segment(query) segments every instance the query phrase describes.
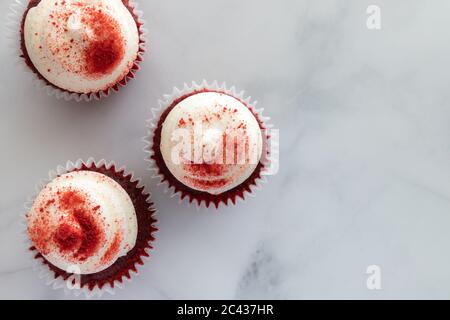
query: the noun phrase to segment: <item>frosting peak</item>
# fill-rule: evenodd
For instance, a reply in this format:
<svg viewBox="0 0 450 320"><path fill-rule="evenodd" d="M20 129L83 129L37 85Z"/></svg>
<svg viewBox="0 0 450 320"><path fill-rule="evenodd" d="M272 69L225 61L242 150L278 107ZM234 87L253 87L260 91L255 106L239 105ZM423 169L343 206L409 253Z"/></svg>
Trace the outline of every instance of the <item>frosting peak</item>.
<svg viewBox="0 0 450 320"><path fill-rule="evenodd" d="M255 170L261 159L262 153L262 132L258 121L253 113L243 102L225 93L213 92L202 92L194 94L183 99L170 110L162 125L160 150L167 167L177 180L192 189L209 193L215 195L231 190L246 181Z"/></svg>

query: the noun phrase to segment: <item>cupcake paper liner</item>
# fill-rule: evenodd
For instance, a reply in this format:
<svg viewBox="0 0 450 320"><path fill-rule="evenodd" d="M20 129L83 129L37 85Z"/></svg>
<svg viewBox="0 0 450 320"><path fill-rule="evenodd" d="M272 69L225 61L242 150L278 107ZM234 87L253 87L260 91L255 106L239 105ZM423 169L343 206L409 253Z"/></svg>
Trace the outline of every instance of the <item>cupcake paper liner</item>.
<svg viewBox="0 0 450 320"><path fill-rule="evenodd" d="M199 84L193 81L190 85L185 83L182 89L174 87L172 93L163 96L163 99L158 101L159 106L155 108L151 108L151 117L147 122L147 136L143 139L145 146L143 151L147 154L145 159L149 164L148 169L153 172L152 178L159 180L159 185L163 187L165 193L169 193L171 197L179 197L179 203L186 202L190 205L195 204L199 210L204 205L207 209L213 204L217 210L222 205L227 206L230 204L235 205L239 202L244 202L248 196L254 196L254 191L261 189L261 184L267 182L265 169L269 167L272 160L272 154L268 149L273 144L270 135L266 133L273 128L269 117L264 116L264 108L256 108L257 102L252 102L251 97L247 97L244 91L237 91L234 86L228 88L226 83L219 84L216 80L210 84L205 80ZM263 128L263 155L260 165L252 176L245 182L236 188L216 197L208 195L201 197L188 191L184 190L175 184L170 182L170 177L166 176L159 166L155 159L154 144L155 133L158 127L158 124L164 112L178 100L190 94L204 91L213 91L227 94L236 98L243 102L257 118Z"/></svg>
<svg viewBox="0 0 450 320"><path fill-rule="evenodd" d="M56 169L49 172L49 178L41 181L36 188L36 192L25 205L26 213L30 211L37 196L44 187L55 178L64 174L85 168L90 168L112 170L117 174L119 174L131 184L136 185L136 189L146 198L146 205L148 205L148 211L152 213L150 218L152 221L149 239L146 239L146 245L137 256L136 261L131 264L127 270L123 269L123 271L117 279L105 281L101 287L97 284L91 289L88 284L74 288L73 283L77 276L68 274L64 277L54 272L45 261L45 260L34 247L28 235L26 214L23 216L22 225L25 249L29 252L32 260L33 269L46 284L56 290L63 289L66 295L83 296L88 299L99 298L106 293L113 295L117 288L123 289L125 282L131 282L133 277L139 276L139 269L149 260L150 256L154 249L155 235L158 230L156 226L157 222L155 217L156 211L148 193L142 185L140 181L134 178L133 174L126 171L124 167L118 168L114 162L108 162L101 160L97 162L92 158L86 161L80 160L73 162L69 161L65 166L58 166Z"/></svg>
<svg viewBox="0 0 450 320"><path fill-rule="evenodd" d="M54 96L58 99L63 99L66 101L74 100L78 102L88 102L101 99L109 96L114 92L119 91L121 87L127 86L128 82L135 78L136 72L140 69L140 65L144 60L143 56L146 51L146 47L148 31L145 27L145 22L142 11L138 10L138 4L133 1L129 0L129 7L132 11L132 14L136 21L138 26L139 36L140 41L138 54L133 66L125 77L113 86L107 89L98 92L85 94L70 92L57 87L49 82L30 68L27 64L22 52L21 43L21 35L22 21L29 4L29 0L15 0L10 6L9 14L7 15L6 32L7 38L9 39L14 61L24 72L31 73L33 77L33 84L40 90L44 91L50 96Z"/></svg>

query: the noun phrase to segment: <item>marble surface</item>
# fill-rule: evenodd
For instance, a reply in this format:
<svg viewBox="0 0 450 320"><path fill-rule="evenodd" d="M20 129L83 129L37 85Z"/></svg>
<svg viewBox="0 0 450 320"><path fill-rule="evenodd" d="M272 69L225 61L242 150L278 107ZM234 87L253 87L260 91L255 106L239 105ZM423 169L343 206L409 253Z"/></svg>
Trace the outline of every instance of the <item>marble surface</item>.
<svg viewBox="0 0 450 320"><path fill-rule="evenodd" d="M449 298L450 274L450 125L450 94L448 89L450 60L449 23L450 2L443 0L427 1L347 0L286 0L282 1L234 0L149 1L140 0L150 30L151 50L136 80L124 91L98 103L81 104L58 101L34 89L29 76L14 66L5 37L0 36L0 62L3 72L0 88L0 168L0 298L53 299L71 298L46 286L31 269L31 261L21 244L20 224L24 203L40 179L46 177L48 170L71 159L92 157L109 159L125 165L143 179L157 203L160 231L153 256L137 278L112 298L118 299L251 298L299 299L320 298ZM215 211L190 209L165 195L147 171L141 142L150 108L176 84L205 79L225 81L245 90L264 107L281 133L281 161L279 174L269 178L269 183L243 205ZM368 30L366 9L371 3L381 7L381 30ZM366 269L375 264L381 269L381 290L368 290ZM5 17L11 0L0 2L0 11Z"/></svg>

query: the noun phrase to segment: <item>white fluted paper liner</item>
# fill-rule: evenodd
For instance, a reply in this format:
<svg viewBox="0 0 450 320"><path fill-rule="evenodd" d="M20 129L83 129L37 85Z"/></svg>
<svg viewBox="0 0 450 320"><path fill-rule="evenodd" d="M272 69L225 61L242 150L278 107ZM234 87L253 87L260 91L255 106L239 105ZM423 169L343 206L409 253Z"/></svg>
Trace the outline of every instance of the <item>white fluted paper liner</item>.
<svg viewBox="0 0 450 320"><path fill-rule="evenodd" d="M196 91L208 90L211 91L223 92L240 100L256 115L267 131L273 128L270 117L264 116L264 108L256 108L257 101L252 101L251 97L245 95L245 91L238 91L235 86L227 87L225 82L220 84L216 81L209 83L204 79L200 84L194 81L190 84L185 83L182 89L174 87L172 93L164 95L162 99L158 101L158 107L151 109L151 117L147 122L147 136L143 139L145 146L143 151L147 154L145 159L149 164L148 169L153 173L152 178L159 180L158 185L164 188L164 193L169 193L171 197L178 197L180 203L186 202L189 206L193 204L199 209L203 206L209 207L210 204L190 198L188 195L184 197L181 191L177 192L175 186L171 186L169 182L164 180L164 176L160 171L157 164L153 158L153 141L155 132L158 127L158 123L163 113L177 100ZM250 185L250 192L244 191L244 199L238 196L234 199L236 203L244 203L246 197L254 197L256 192L261 188L262 184L268 182L263 170L271 163L272 159L276 154L267 154L267 150L269 137L263 131L264 145L262 162L264 166L261 177L255 180L255 184ZM221 205L227 206L233 204L232 199L227 199L220 202L216 207L217 208Z"/></svg>
<svg viewBox="0 0 450 320"><path fill-rule="evenodd" d="M140 42L139 47L138 56L134 63L137 67L131 69L126 77L114 86L100 92L84 94L71 92L66 91L50 84L46 80L42 79L25 63L25 59L21 57L23 53L21 47L21 26L23 18L29 4L29 0L14 0L10 6L6 21L6 36L10 42L9 46L11 49L12 58L16 65L25 72L30 73L33 78L33 84L40 90L44 91L50 96L54 96L58 99L63 99L66 101L88 102L101 99L110 96L113 92L117 92L121 87L125 87L130 80L134 78L136 73L139 69L139 65L144 61L144 54L146 51L146 47L148 31L145 27L145 22L142 11L138 9L138 4L133 1L129 1L130 8L133 8L133 13L137 19L139 27Z"/></svg>
<svg viewBox="0 0 450 320"><path fill-rule="evenodd" d="M133 278L139 275L139 269L143 267L150 257L154 247L152 242L151 247L144 250L148 256L140 256L143 262L143 266L137 263L134 266L137 271L130 270L130 278L122 277L122 283L115 279L113 287L110 283L105 284L101 289L97 284L92 290L85 286L79 289L69 289L68 283L71 283L74 279L74 275L65 280L61 276L56 278L54 272L45 264L40 259L36 259L37 251L31 251L30 249L33 245L29 237L27 229L27 219L25 213L22 220L22 234L24 238L25 249L30 253L33 269L46 284L56 290L63 289L66 295L73 295L77 297L83 296L88 299L96 298L100 298L106 293L114 295L117 288L122 289L125 285L124 281L131 282ZM59 176L82 168L84 164L88 168L93 166L97 168L105 167L108 170L115 166L115 172L122 172L125 177L131 175L130 182L133 183L138 182L137 188L143 187L140 180L136 179L132 173L126 171L125 167L117 167L115 163L102 160L96 162L93 158L89 158L87 161L79 160L75 162L68 161L65 166L58 166L56 169L49 172L48 179L42 180L37 186L35 192L25 205L26 212L30 211L36 198L40 192L46 185ZM149 196L147 199L147 204L154 212L152 216L154 218L157 212L153 205ZM153 237L157 233L157 219L152 226L156 231L152 232ZM143 193L151 195L144 188Z"/></svg>

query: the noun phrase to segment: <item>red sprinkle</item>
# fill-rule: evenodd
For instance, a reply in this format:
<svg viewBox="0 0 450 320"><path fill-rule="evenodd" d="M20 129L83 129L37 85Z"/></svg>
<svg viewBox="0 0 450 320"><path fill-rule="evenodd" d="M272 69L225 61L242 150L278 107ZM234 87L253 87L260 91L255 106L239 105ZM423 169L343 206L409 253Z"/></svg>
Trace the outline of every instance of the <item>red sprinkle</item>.
<svg viewBox="0 0 450 320"><path fill-rule="evenodd" d="M48 246L51 241L51 234L49 231L49 221L45 218L41 218L33 223L33 224L29 226L28 231L31 240L36 247L43 255L47 255L49 252Z"/></svg>
<svg viewBox="0 0 450 320"><path fill-rule="evenodd" d="M60 196L59 202L62 210L68 211L80 229L81 230L74 230L75 227L62 225L58 230L62 227L64 232L70 236L68 238L58 237L60 248L67 250L72 249L78 249L73 254L74 258L80 261L84 261L90 256L94 254L98 249L101 243L103 233L95 219L95 213L98 209L94 208L90 210L88 201L83 194L76 191L70 190L63 192Z"/></svg>
<svg viewBox="0 0 450 320"><path fill-rule="evenodd" d="M66 210L70 210L81 206L84 205L85 201L85 197L81 194L79 192L73 191L65 191L60 197L60 204L62 209Z"/></svg>
<svg viewBox="0 0 450 320"><path fill-rule="evenodd" d="M182 119L184 118L180 119L179 123L179 127L182 127L186 125L186 123L184 119Z"/></svg>
<svg viewBox="0 0 450 320"><path fill-rule="evenodd" d="M54 235L54 240L57 245L62 252L69 252L73 251L80 246L80 243L83 235L72 226L67 224L62 224L57 230Z"/></svg>
<svg viewBox="0 0 450 320"><path fill-rule="evenodd" d="M113 19L102 11L91 8L87 8L88 17L85 23L93 30L94 40L91 40L85 51L84 56L87 74L95 77L111 73L124 57L125 51L125 46L123 37L118 23Z"/></svg>
<svg viewBox="0 0 450 320"><path fill-rule="evenodd" d="M93 217L84 209L74 210L74 215L80 226L82 230L82 237L81 244L79 248L74 257L79 259L81 261L85 260L96 252L101 243L102 231L97 225Z"/></svg>
<svg viewBox="0 0 450 320"><path fill-rule="evenodd" d="M223 178L229 170L231 166L222 164L207 164L205 163L201 164L185 164L182 168L193 176L184 176L192 185L204 190L220 188L227 185L230 181L231 177Z"/></svg>
<svg viewBox="0 0 450 320"><path fill-rule="evenodd" d="M229 166L221 164L186 164L188 165L184 165L184 169L189 172L194 174L197 177L219 177L223 176L223 174L227 172Z"/></svg>
<svg viewBox="0 0 450 320"><path fill-rule="evenodd" d="M104 255L101 260L101 263L104 264L109 263L118 253L120 249L120 245L122 240L120 232L117 232L111 245L108 249Z"/></svg>
<svg viewBox="0 0 450 320"><path fill-rule="evenodd" d="M85 53L86 65L86 70L88 74L93 75L102 75L111 73L119 62L120 62L124 54L123 49L114 39L110 40L106 39L92 42L88 47Z"/></svg>
<svg viewBox="0 0 450 320"><path fill-rule="evenodd" d="M66 190L56 192L56 199L51 199L47 201L38 209L40 214L33 222L29 229L29 233L32 240L35 245L43 254L48 254L49 246L52 242L59 248L60 252L68 255L75 261L84 261L97 252L104 239L104 234L99 222L97 220L99 207L92 207L85 195L75 190ZM66 215L62 215L56 226L50 225L48 207L55 204L59 210L66 213Z"/></svg>

